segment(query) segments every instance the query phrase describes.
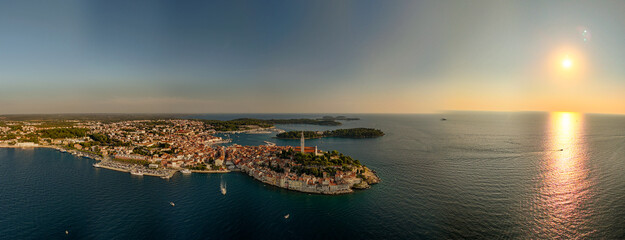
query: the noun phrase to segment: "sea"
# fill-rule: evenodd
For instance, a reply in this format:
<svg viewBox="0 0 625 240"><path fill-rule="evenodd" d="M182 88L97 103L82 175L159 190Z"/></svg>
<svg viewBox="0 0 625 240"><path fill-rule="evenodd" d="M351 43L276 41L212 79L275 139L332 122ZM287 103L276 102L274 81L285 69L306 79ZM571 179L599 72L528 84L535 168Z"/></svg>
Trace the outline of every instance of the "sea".
<svg viewBox="0 0 625 240"><path fill-rule="evenodd" d="M331 196L294 192L261 183L242 173L176 175L168 180L91 167L95 160L47 149L0 149L0 239L468 239L625 239L625 116L552 112L495 113L491 112L449 112L436 114L345 114L362 120L344 122L342 126L278 125L283 130L325 130L343 128L364 127L381 129L387 135L373 139L325 138L305 141L307 146L315 146L326 151L337 150L353 157L377 172L383 181L369 189L345 195ZM299 140L279 140L272 134L224 134L240 145L260 145L267 141L282 145L299 146ZM317 118L327 114L206 114L200 118L224 120L245 117L264 118ZM220 185L226 185L227 195L220 193Z"/></svg>

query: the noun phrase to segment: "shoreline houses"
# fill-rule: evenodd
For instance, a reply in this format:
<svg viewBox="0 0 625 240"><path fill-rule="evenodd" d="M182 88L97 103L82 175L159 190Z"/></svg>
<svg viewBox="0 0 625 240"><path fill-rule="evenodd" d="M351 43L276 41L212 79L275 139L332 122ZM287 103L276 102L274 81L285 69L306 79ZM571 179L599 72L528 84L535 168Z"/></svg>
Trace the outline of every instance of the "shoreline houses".
<svg viewBox="0 0 625 240"><path fill-rule="evenodd" d="M78 150L85 153L102 155L102 159L116 159L122 162L137 163L155 168L177 169L186 168L198 170L232 170L236 168L262 182L291 190L311 193L330 194L351 193L354 185L359 184L363 181L355 165L348 168L340 166L324 166L332 169L332 175L320 167L316 177L293 169L298 167L317 168L313 166L302 166L291 158L284 159L283 151L300 152L319 156L325 154L316 147L304 147L304 139L299 147L262 145L256 146L243 146L239 145L223 146L216 144L224 142L223 138L212 135L215 131L201 121L187 120L135 120L110 123L90 121L76 123L76 128L88 129L88 136L76 136L52 139L40 137L38 139L42 146L54 146ZM19 138L40 133L36 127L30 126L14 132ZM25 142L14 141L21 146L33 146L38 144ZM11 132L9 128L2 128L3 133Z"/></svg>

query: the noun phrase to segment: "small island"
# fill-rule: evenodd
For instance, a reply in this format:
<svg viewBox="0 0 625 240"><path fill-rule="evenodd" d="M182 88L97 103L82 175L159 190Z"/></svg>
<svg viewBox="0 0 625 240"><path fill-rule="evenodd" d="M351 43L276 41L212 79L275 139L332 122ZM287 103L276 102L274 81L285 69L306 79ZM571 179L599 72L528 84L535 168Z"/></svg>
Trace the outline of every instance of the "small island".
<svg viewBox="0 0 625 240"><path fill-rule="evenodd" d="M375 138L379 137L384 136L384 132L378 129L366 128L352 128L350 129L342 129L323 131L292 131L280 133L276 135L277 138L284 139L300 139L303 132L303 134L305 139L312 139L326 137L352 138L360 139L363 138Z"/></svg>

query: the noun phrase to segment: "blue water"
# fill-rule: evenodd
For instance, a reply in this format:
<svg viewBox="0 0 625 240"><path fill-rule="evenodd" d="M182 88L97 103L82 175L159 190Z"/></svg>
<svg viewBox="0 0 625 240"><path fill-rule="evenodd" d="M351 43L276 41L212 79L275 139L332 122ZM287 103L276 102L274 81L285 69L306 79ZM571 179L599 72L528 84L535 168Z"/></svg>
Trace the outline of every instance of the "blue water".
<svg viewBox="0 0 625 240"><path fill-rule="evenodd" d="M382 129L387 135L376 139L357 139L326 138L306 141L309 146L317 145L322 150L338 150L354 157L378 172L383 182L367 190L339 196L308 195L267 186L241 173L176 175L168 180L148 176L140 177L90 166L95 161L47 149L0 149L0 239L296 239L385 239L502 238L544 239L553 238L577 239L582 238L625 239L625 116L548 113L461 113L422 115L348 115L360 117L361 121L346 121L343 126L333 127L302 125L279 125L284 130L319 130L356 127L370 127ZM257 145L268 139L280 145L298 145L299 140L275 140L272 134L239 134L233 137L236 144ZM240 117L278 118L319 117L325 114L257 115L229 115L203 115L207 119L230 119ZM222 195L218 189L222 182L227 184L227 195Z"/></svg>

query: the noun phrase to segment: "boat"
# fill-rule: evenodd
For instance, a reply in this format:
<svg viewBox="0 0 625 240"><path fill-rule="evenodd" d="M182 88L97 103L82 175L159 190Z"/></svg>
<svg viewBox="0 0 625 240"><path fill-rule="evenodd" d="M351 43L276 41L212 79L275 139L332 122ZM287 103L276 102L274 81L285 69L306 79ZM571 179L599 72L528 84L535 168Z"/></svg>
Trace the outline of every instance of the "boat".
<svg viewBox="0 0 625 240"><path fill-rule="evenodd" d="M441 121L446 121L448 119L445 118L441 118Z"/></svg>
<svg viewBox="0 0 625 240"><path fill-rule="evenodd" d="M276 143L271 142L267 141L262 141L268 146L276 146Z"/></svg>
<svg viewBox="0 0 625 240"><path fill-rule="evenodd" d="M187 169L183 169L179 171L184 174L188 174L192 173L191 170Z"/></svg>
<svg viewBox="0 0 625 240"><path fill-rule="evenodd" d="M66 229L65 234L68 235L69 231L67 230Z"/></svg>
<svg viewBox="0 0 625 240"><path fill-rule="evenodd" d="M226 184L222 182L222 184L220 184L220 190L222 194L222 195L226 195L227 190L226 189Z"/></svg>
<svg viewBox="0 0 625 240"><path fill-rule="evenodd" d="M142 172L138 170L131 170L130 172L132 175L143 176L143 172Z"/></svg>
<svg viewBox="0 0 625 240"><path fill-rule="evenodd" d="M91 166L95 167L99 167L101 166L97 163L95 163Z"/></svg>
<svg viewBox="0 0 625 240"><path fill-rule="evenodd" d="M172 202L170 202L170 204L172 207L176 205Z"/></svg>
<svg viewBox="0 0 625 240"><path fill-rule="evenodd" d="M286 219L288 219L290 216L290 214L287 214L283 217Z"/></svg>

